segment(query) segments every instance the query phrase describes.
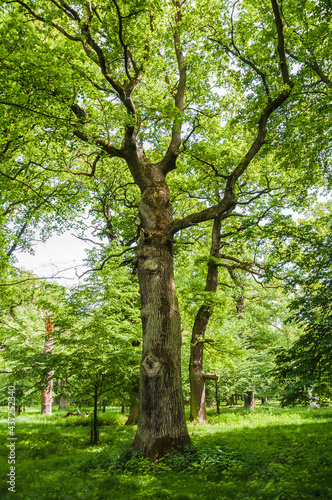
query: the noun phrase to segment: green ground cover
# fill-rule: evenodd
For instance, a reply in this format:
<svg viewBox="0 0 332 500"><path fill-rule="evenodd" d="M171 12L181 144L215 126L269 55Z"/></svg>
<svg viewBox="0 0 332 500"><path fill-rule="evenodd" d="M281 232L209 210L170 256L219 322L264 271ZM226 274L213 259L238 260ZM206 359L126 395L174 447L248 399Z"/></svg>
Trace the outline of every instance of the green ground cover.
<svg viewBox="0 0 332 500"><path fill-rule="evenodd" d="M209 414L211 425L188 425L194 448L181 456L168 456L155 465L136 455L130 457L126 451L135 433L135 428L124 426L125 417L113 409L101 415L100 444L94 447L89 444L89 419L73 417L62 419L63 412L56 412L50 417L41 417L36 410L30 409L16 419L16 494L7 491L6 476L8 472L7 422L5 413L1 412L0 498L4 500L11 498L29 500L110 499L115 500L138 499L207 500L240 499L332 499L332 407L318 410L303 408L282 409L272 405L265 405L252 412L241 409L223 409L221 415Z"/></svg>

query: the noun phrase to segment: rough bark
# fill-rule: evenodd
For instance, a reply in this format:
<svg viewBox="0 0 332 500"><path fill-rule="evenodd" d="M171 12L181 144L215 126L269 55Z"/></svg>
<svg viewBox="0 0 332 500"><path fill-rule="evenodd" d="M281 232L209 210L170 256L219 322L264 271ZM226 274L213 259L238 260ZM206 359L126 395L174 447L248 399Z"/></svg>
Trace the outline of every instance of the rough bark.
<svg viewBox="0 0 332 500"><path fill-rule="evenodd" d="M54 373L55 372L51 371L47 373L47 381L48 379L47 385L41 392L41 414L43 415L52 414L52 396L53 380L52 378ZM44 347L44 354L48 354L48 355L52 354L54 340L52 335L53 331L53 327L50 319L48 316L46 324L46 334L47 336L45 340Z"/></svg>
<svg viewBox="0 0 332 500"><path fill-rule="evenodd" d="M173 239L166 229L172 220L172 207L169 200L169 191L163 175L159 168L155 169L150 165L150 174L153 182L143 191L140 206L140 214L142 229L137 257L138 261L138 273L141 297L141 313L143 332L143 341L142 358L140 374L139 417L137 432L133 444L134 449L139 449L146 457L157 458L170 451L181 451L191 442L186 425L182 389L180 353L181 341L181 332L180 317L173 272Z"/></svg>
<svg viewBox="0 0 332 500"><path fill-rule="evenodd" d="M213 305L205 303L200 308L195 319L192 332L189 370L190 386L190 420L200 423L208 423L206 412L205 395L205 379L209 379L219 380L218 375L205 374L203 368L203 362L205 333L209 320L213 312ZM218 263L215 259L219 258L220 250L220 240L221 216L218 216L214 221L212 232L212 243L210 253L211 258L208 264L208 271L206 281L205 291L215 294L218 286Z"/></svg>

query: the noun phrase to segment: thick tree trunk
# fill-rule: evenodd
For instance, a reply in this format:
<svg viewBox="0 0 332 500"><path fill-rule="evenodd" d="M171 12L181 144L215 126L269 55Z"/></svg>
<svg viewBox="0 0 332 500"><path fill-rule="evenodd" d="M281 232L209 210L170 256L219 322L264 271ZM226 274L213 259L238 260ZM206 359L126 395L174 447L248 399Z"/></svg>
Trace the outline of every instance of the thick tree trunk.
<svg viewBox="0 0 332 500"><path fill-rule="evenodd" d="M213 305L205 302L200 308L196 316L192 332L189 370L190 386L190 420L200 423L208 423L206 412L205 395L205 380L209 378L219 380L217 375L212 376L204 373L203 364L205 333L209 320L213 312ZM211 259L209 260L205 291L215 294L218 286L218 264L214 259L219 258L220 248L221 215L214 220L212 235L212 244L210 252Z"/></svg>
<svg viewBox="0 0 332 500"><path fill-rule="evenodd" d="M135 392L135 396L136 404L131 404L130 406L130 410L128 418L125 424L126 425L133 425L138 423L139 411L138 407L139 403L139 395L138 388Z"/></svg>
<svg viewBox="0 0 332 500"><path fill-rule="evenodd" d="M53 403L52 397L52 393L53 381L54 380L50 379L46 389L41 390L41 414L43 415L52 414L52 401ZM52 372L48 375L52 376L54 372Z"/></svg>
<svg viewBox="0 0 332 500"><path fill-rule="evenodd" d="M137 431L132 447L141 451L145 456L155 459L171 451L182 451L186 445L191 444L186 424L182 390L180 350L181 346L181 333L180 316L173 272L173 238L167 228L172 221L172 209L169 199L168 188L159 169L154 171L149 167L155 181L142 193L140 212L142 229L139 248L137 254L141 301L141 312L143 332L143 345L140 375L139 418Z"/></svg>
<svg viewBox="0 0 332 500"><path fill-rule="evenodd" d="M250 409L254 411L255 409L254 390L254 387L251 392L248 392L244 394L244 408L246 408Z"/></svg>
<svg viewBox="0 0 332 500"><path fill-rule="evenodd" d="M52 414L52 397L53 379L52 379L54 372L50 370L47 375L48 382L46 388L41 390L41 414L43 415ZM53 326L52 326L50 317L48 317L46 324L46 331L47 337L44 344L44 354L52 354L54 340L52 335L53 331Z"/></svg>

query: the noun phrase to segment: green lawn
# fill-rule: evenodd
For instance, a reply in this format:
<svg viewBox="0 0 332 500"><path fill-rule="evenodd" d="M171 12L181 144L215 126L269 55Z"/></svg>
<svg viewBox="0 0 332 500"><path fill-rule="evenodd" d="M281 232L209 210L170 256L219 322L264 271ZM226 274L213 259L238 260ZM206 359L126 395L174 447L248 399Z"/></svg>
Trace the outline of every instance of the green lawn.
<svg viewBox="0 0 332 500"><path fill-rule="evenodd" d="M125 418L113 410L101 415L100 445L94 447L89 444L89 421L83 417L79 420L75 417L61 418L64 412L57 412L51 417L41 417L37 411L31 410L16 418L16 494L7 491L6 475L9 471L7 439L8 435L6 414L1 412L0 498L4 500L11 498L30 500L102 499L123 500L143 499L208 500L237 499L332 499L332 408L316 410L305 408L282 409L272 405L266 405L251 413L241 409L223 409L222 414L218 416L211 412L209 416L211 425L188 427L195 447L183 456L166 457L157 464L153 464L135 455L130 458L127 449L135 433L135 428L123 426Z"/></svg>

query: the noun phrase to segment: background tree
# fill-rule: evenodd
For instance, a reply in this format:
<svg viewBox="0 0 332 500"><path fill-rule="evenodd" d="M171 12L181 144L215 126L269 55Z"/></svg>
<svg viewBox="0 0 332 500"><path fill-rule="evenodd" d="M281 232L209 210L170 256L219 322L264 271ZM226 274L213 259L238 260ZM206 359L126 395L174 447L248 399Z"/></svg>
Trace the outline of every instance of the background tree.
<svg viewBox="0 0 332 500"><path fill-rule="evenodd" d="M91 441L95 444L99 441L98 424L98 403L101 402L105 405L110 402L130 400L132 396L132 388L137 382L139 368L141 329L138 313L138 294L131 275L126 268L114 269L109 267L101 278L92 273L85 285L72 290L64 308L60 309L55 304L55 315L58 332L54 339L55 345L51 365L58 377L68 381L61 391L73 402L79 405L92 403L94 409L92 420Z"/></svg>
<svg viewBox="0 0 332 500"><path fill-rule="evenodd" d="M316 207L307 219L302 219L295 225L288 230L288 247L279 251L293 261L288 271L288 284L293 290L293 299L291 305L292 314L290 320L297 325L301 333L300 337L293 343L282 350L277 357L278 373L285 386L282 400L282 404L293 404L299 402L310 403L312 398L316 396L323 401L331 395L331 283L331 207L330 201L326 206Z"/></svg>
<svg viewBox="0 0 332 500"><path fill-rule="evenodd" d="M18 408L31 403L40 403L40 393L47 391L47 413L51 413L52 395L50 381L53 377L52 370L48 370L51 351L44 346L49 344L50 337L46 330L46 312L43 308L45 297L49 296L49 302L61 299L62 288L41 281L31 274L14 272L12 276L12 286L0 287L0 301L2 313L0 319L1 359L4 373L10 372L1 378L15 386ZM43 405L45 401L42 397L42 413L46 413Z"/></svg>

